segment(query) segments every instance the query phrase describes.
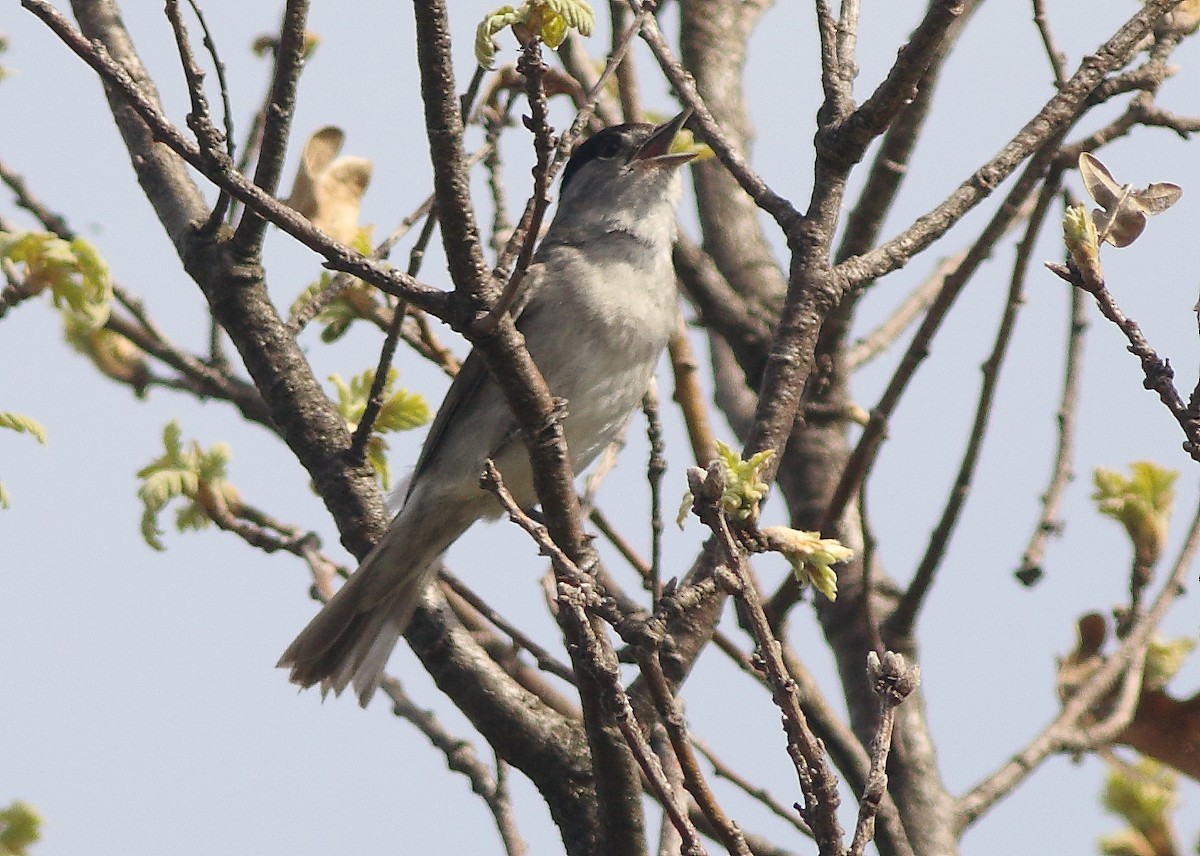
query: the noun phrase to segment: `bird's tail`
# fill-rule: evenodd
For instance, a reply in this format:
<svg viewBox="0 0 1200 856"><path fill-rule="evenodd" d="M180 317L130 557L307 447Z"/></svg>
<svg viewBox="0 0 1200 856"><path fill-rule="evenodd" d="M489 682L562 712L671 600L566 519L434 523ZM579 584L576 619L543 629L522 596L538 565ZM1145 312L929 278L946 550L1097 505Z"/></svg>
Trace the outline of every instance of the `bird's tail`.
<svg viewBox="0 0 1200 856"><path fill-rule="evenodd" d="M381 681L387 661L436 570L436 560L467 526L436 527L444 531L432 532L427 517L423 526L417 509L406 507L353 575L290 644L276 666L290 669L290 681L306 688L321 683L323 693L331 689L338 696L352 683L362 706L366 707Z"/></svg>

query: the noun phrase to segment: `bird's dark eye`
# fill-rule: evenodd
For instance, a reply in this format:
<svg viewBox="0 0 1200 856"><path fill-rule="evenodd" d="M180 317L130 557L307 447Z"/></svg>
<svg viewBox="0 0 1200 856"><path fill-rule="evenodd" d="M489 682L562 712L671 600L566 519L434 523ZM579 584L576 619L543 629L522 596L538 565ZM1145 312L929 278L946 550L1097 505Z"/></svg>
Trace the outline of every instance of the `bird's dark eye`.
<svg viewBox="0 0 1200 856"><path fill-rule="evenodd" d="M631 140L630 131L633 126L623 125L603 130L584 142L577 148L564 169L561 188L564 192L575 173L587 163L600 160L612 160L627 152L626 146Z"/></svg>
<svg viewBox="0 0 1200 856"><path fill-rule="evenodd" d="M616 136L610 136L600 142L601 144L596 153L597 157L604 159L611 159L620 153L621 149L621 142Z"/></svg>

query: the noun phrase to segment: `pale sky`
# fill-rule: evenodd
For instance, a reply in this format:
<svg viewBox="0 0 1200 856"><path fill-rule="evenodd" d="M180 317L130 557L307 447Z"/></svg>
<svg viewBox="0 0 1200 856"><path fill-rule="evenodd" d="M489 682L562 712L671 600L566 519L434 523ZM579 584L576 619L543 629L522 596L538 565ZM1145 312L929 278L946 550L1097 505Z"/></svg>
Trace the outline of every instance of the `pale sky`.
<svg viewBox="0 0 1200 856"><path fill-rule="evenodd" d="M159 454L162 426L177 417L188 439L232 444L231 477L248 499L281 518L319 531L329 552L348 560L302 469L275 438L240 421L230 408L156 390L142 404L61 344L58 318L44 302L29 301L0 319L0 408L33 416L47 428L49 444L0 431L0 476L14 500L0 515L0 673L8 697L0 709L0 806L24 798L46 817L36 856L250 853L502 853L489 813L420 733L392 716L381 697L369 709L296 691L273 666L281 651L314 612L307 569L295 557L264 555L219 530L166 534L167 552L152 552L139 537L135 472ZM1034 269L973 496L922 622L922 666L931 722L949 788L964 793L1033 737L1055 713L1054 658L1070 650L1077 616L1110 609L1123 596L1130 549L1116 525L1089 510L1090 471L1148 457L1182 471L1170 560L1196 500L1197 470L1182 451L1179 427L1141 382L1140 369L1117 331L1092 312L1075 482L1068 492L1066 536L1051 543L1043 584L1026 591L1011 576L1034 522L1052 451L1068 294L1058 278ZM0 83L0 158L101 250L118 281L145 298L155 319L182 345L203 348L202 301L142 198L93 74L29 14L10 4L0 18L10 76ZM310 25L323 40L303 79L287 176L307 133L330 122L347 130L347 151L376 162L362 217L386 234L428 194L426 151L416 98L411 12L406 4L315 4ZM1012 264L1011 238L972 284L895 419L872 486L871 507L885 567L902 580L922 553L956 467ZM1049 78L1026 4L992 2L981 11L943 74L940 101L887 234L929 209L1006 142L1050 95ZM1113 293L1163 356L1170 356L1186 398L1196 370L1200 156L1167 130L1142 130L1101 155L1121 182L1174 181L1186 189L1181 203L1154 220L1136 245L1104 256ZM756 166L776 188L802 206L809 190L817 60L809 5L781 3L767 13L750 47ZM963 853L1085 856L1119 821L1100 817L1101 763L1054 758L966 836ZM774 707L717 653L709 653L684 691L691 724L728 762L788 804L799 798ZM514 526L479 526L449 554L456 574L550 641L555 628L539 605L542 562ZM268 65L250 56L249 42L278 23L279 3L204 3L230 75L239 134L264 93ZM182 78L161 4L126 3L125 18L176 122L186 111ZM1051 0L1049 16L1072 67L1133 12L1135 4ZM910 2L863 3L860 98L873 89L920 9ZM627 456L604 490L616 519L634 534L645 516L642 426L635 420ZM881 284L864 309L864 330L985 221L979 210L942 244ZM274 232L268 246L270 288L284 306L319 273L317 257ZM379 336L363 327L331 349L305 336L320 376L354 374L374 363ZM521 830L533 854L562 852L538 793L515 772L510 780ZM390 666L419 704L435 709L457 735L475 737L402 646ZM1174 58L1184 70L1162 90L1164 107L1200 115L1200 48L1192 40ZM808 846L718 781L718 791L741 826L805 853ZM791 623L796 642L839 704L829 659L809 614L800 608ZM490 4L464 0L453 4L460 86L470 78L473 28ZM681 531L668 527L666 566L685 569L705 535L694 521ZM445 386L439 374L402 354L401 381L437 403ZM668 505L684 490L682 427L670 413ZM857 379L856 402L871 407L898 354L894 351ZM1200 835L1200 795L1190 782L1179 818L1185 848ZM1200 609L1185 596L1165 624L1168 635L1196 634ZM416 458L421 431L391 440L393 466L400 472ZM1193 662L1171 685L1177 697L1195 693L1200 670ZM666 113L677 108L658 83L646 86L647 107ZM422 274L426 282L448 287L436 251ZM1051 234L1034 255L1039 263L1062 255ZM504 579L480 573L499 554L509 562ZM767 561L758 570L772 586L785 570ZM30 228L3 193L0 214ZM1110 106L1084 124L1089 130L1116 114ZM529 174L513 163L514 183Z"/></svg>

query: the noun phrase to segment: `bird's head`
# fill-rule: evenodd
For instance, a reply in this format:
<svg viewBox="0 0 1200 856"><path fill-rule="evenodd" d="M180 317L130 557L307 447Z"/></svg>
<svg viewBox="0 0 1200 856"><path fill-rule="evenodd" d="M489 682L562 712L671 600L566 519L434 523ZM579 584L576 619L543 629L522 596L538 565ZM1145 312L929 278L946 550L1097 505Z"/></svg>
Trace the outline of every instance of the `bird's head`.
<svg viewBox="0 0 1200 856"><path fill-rule="evenodd" d="M673 240L675 210L681 191L678 167L696 158L704 150L698 146L679 146L680 131L692 111L686 110L659 127L639 122L605 128L576 148L563 172L558 207L550 232L567 241L585 239L596 232L626 231L650 240Z"/></svg>

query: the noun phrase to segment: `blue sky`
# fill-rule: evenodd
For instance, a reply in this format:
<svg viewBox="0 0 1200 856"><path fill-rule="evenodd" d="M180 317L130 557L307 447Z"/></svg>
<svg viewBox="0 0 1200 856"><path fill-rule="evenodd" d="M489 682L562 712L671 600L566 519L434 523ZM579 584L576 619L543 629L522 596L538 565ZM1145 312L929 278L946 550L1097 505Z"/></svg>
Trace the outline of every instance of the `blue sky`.
<svg viewBox="0 0 1200 856"><path fill-rule="evenodd" d="M426 740L378 701L368 710L294 691L273 662L313 611L307 569L292 557L262 555L222 532L167 534L167 552L153 553L139 538L135 472L159 453L162 425L178 417L188 438L232 443L231 478L252 502L321 534L329 552L347 559L301 468L279 442L221 406L156 391L142 404L61 345L59 321L46 304L29 302L0 320L0 408L34 416L48 429L49 445L0 432L0 473L14 504L0 515L0 673L9 691L1 712L0 806L17 797L35 803L47 820L37 856L291 852L500 853L487 811ZM923 671L932 727L950 789L966 791L1024 744L1055 713L1054 658L1070 649L1075 617L1120 601L1129 549L1116 525L1089 511L1090 470L1148 457L1182 471L1170 558L1197 496L1195 469L1180 449L1179 428L1149 392L1117 331L1092 312L1075 482L1068 493L1066 534L1049 548L1046 581L1025 591L1010 576L1034 522L1050 461L1068 294L1059 279L1035 270L969 510L923 620ZM11 76L0 83L0 157L101 249L118 281L144 297L158 322L184 346L203 349L202 303L140 193L92 73L15 3L0 18ZM405 4L315 4L311 23L323 42L303 81L287 175L308 132L330 122L347 130L347 151L376 161L362 216L382 235L428 193L428 170L415 90L411 14ZM885 566L901 580L920 557L958 462L980 374L1007 284L1011 238L973 283L895 419L874 480L871 505ZM932 207L1009 138L1050 95L1050 78L1024 4L986 4L945 71L937 109L888 233ZM1163 355L1171 357L1186 396L1195 370L1200 157L1170 132L1144 129L1101 156L1122 182L1175 181L1186 195L1131 247L1104 256L1117 298ZM751 43L749 92L756 131L755 164L780 192L802 204L809 187L817 67L811 11L802 3L770 9ZM1056 757L967 836L963 852L1087 854L1116 821L1097 817L1102 764ZM785 804L797 799L774 708L718 655L705 655L686 693L690 722L734 767L772 787ZM457 574L548 641L554 634L536 585L543 566L514 526L478 526L449 556ZM277 4L209 1L204 5L229 69L239 129L262 97L269 68L249 54L250 40L277 24ZM128 4L124 16L173 116L181 123L187 104L169 29L158 5ZM918 3L864 4L859 94L870 92L916 18ZM1050 17L1072 67L1133 12L1133 3L1049 2ZM880 285L864 307L864 331L984 222L979 210L935 249ZM642 442L635 427L625 461L603 488L619 523L636 534L645 515ZM318 258L274 232L267 243L270 286L282 306L318 275ZM333 348L304 339L320 375L356 373L374 363L378 337L359 329ZM514 802L532 854L561 848L537 792L514 773ZM1189 43L1175 57L1183 71L1163 88L1165 107L1200 114L1200 49ZM417 703L436 709L454 732L472 735L404 650L391 663ZM460 81L470 76L473 27L489 4L465 0L452 4ZM739 824L805 851L760 810L722 789ZM797 612L794 641L825 681L834 673L813 623ZM667 567L685 567L704 536L695 523L666 537ZM445 383L438 373L405 358L400 381L438 401ZM856 402L871 406L897 357L893 352L856 381ZM1200 798L1189 783L1180 817L1185 846L1200 835ZM1196 634L1197 605L1184 597L1166 625L1169 635ZM401 471L416 459L418 432L392 441L392 466ZM659 83L645 87L648 107L667 113L676 106ZM683 454L674 455L666 494L683 493ZM1200 671L1193 663L1173 685L1180 696L1194 693ZM437 251L426 263L425 281L448 286ZM683 449L680 420L668 413L669 444ZM1052 236L1038 244L1038 261L1060 256ZM529 174L514 152L509 174L519 183ZM759 573L774 582L785 569L766 561ZM1116 113L1110 106L1084 124L1090 130ZM0 211L27 226L6 201Z"/></svg>

